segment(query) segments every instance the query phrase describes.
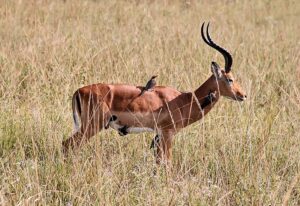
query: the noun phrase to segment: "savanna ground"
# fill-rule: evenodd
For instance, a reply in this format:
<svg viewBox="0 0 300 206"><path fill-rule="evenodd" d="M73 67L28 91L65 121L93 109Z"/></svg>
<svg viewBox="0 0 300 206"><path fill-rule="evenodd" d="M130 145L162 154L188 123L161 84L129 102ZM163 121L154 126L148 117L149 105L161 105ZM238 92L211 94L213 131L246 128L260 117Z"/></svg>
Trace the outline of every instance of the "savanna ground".
<svg viewBox="0 0 300 206"><path fill-rule="evenodd" d="M300 34L300 4L297 0L211 1L97 1L24 1L0 0L0 184L0 205L282 205L300 205L300 66L299 62ZM204 44L200 37L201 22L211 20L211 35L215 41L231 51L234 59L233 72L247 93L249 99L241 103L222 98L205 118L180 132L174 140L173 170L167 175L164 168L159 168L157 176L152 173L156 168L153 154L149 147L153 134L129 135L123 138L111 130L101 132L79 150L64 161L60 143L72 133L71 97L74 91L81 86L97 82L143 84L154 74L159 74L158 83L186 91L192 91L202 84L210 74L210 62L214 60L223 66L223 58L215 51Z"/></svg>

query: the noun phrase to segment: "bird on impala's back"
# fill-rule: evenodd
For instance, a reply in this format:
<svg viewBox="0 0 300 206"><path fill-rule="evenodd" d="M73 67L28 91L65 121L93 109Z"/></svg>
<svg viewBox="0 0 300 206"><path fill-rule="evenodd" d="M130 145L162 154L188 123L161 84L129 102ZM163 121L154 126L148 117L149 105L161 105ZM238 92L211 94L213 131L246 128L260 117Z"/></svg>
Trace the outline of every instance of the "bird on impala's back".
<svg viewBox="0 0 300 206"><path fill-rule="evenodd" d="M156 82L155 79L157 76L158 75L154 75L154 77L153 75L149 81L148 81L146 85L142 90L139 96L141 96L145 91L149 91L150 90L154 87L156 86Z"/></svg>

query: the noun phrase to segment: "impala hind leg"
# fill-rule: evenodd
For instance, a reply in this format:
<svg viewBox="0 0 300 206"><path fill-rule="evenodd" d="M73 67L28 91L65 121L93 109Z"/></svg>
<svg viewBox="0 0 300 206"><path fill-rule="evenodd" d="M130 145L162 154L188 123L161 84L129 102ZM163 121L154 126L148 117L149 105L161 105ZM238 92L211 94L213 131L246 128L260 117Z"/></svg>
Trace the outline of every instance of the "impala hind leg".
<svg viewBox="0 0 300 206"><path fill-rule="evenodd" d="M98 107L90 109L86 107L84 111L88 111L86 112L81 114L81 126L79 130L77 131L70 137L62 143L64 153L68 152L68 150L72 149L72 150L79 147L99 132L105 127L110 116L110 114L108 111L108 107L103 104Z"/></svg>
<svg viewBox="0 0 300 206"><path fill-rule="evenodd" d="M95 125L89 125L86 127L81 127L79 131L76 132L70 137L62 143L63 147L63 151L64 153L68 152L69 149L73 149L71 150L78 148L86 142L93 136L97 134L101 129L98 127L92 127Z"/></svg>
<svg viewBox="0 0 300 206"><path fill-rule="evenodd" d="M113 115L111 115L109 119L105 122L105 129L108 129L109 128L111 124L117 120L117 116Z"/></svg>

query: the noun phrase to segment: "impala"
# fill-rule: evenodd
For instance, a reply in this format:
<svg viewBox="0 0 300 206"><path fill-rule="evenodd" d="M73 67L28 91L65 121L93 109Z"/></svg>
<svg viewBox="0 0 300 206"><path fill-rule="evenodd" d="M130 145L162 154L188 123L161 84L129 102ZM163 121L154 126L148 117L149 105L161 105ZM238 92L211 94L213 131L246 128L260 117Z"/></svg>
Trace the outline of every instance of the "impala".
<svg viewBox="0 0 300 206"><path fill-rule="evenodd" d="M74 94L72 100L72 104L74 123L77 130L72 136L63 142L63 149L66 153L69 149L77 148L104 128L112 127L114 129L118 130L120 134L147 132L155 132L159 138L156 156L156 162L159 164L163 162L170 162L172 155L172 141L175 134L185 127L199 120L211 110L218 101L220 96L224 96L233 100L242 101L246 100L246 95L234 78L231 72L232 60L230 53L213 42L209 34L209 22L206 28L206 38L204 32L204 27L205 23L203 23L201 29L201 36L205 43L222 54L225 60L225 66L222 70L216 62L211 62L211 69L212 75L198 88L193 92L181 92L173 88L164 86L155 86L152 91L146 91L142 96L140 94L144 87L124 84L95 84L83 87L77 90ZM79 128L79 119L81 123Z"/></svg>

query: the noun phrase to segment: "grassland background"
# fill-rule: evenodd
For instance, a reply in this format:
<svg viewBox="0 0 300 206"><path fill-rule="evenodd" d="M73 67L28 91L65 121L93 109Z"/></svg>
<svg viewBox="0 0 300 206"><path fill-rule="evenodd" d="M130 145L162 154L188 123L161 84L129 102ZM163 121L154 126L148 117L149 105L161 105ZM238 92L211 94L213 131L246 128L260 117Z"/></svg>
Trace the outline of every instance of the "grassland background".
<svg viewBox="0 0 300 206"><path fill-rule="evenodd" d="M300 66L299 62L300 34L300 3L294 0L219 1L215 0L191 1L81 1L77 0L67 1L0 0L0 205L278 205L283 204L300 205ZM71 98L74 91L81 86L97 82L116 83L144 84L152 74L158 74L158 84L171 86L183 91L193 91L210 76L210 63L213 59L223 65L223 58L200 40L200 26L203 21L211 21L211 32L213 39L231 51L234 59L233 72L247 93L248 101L241 103L222 98L214 109L201 121L190 126L178 134L174 142L173 170L168 176L162 168L154 177L155 162L149 147L153 134L130 135L120 138L115 131L103 131L64 162L61 151L61 141L72 133Z"/></svg>

